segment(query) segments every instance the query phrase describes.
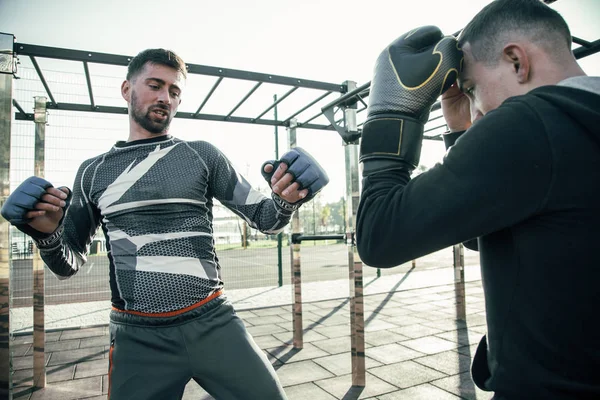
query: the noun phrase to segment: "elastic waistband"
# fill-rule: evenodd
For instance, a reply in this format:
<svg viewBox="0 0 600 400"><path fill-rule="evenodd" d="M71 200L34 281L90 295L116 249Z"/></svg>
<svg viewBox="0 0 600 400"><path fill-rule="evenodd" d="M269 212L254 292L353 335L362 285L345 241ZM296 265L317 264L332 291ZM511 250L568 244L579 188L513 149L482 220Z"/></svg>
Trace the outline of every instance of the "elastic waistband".
<svg viewBox="0 0 600 400"><path fill-rule="evenodd" d="M160 313L148 313L118 309L113 306L110 315L111 322L135 325L147 325L151 326L172 325L182 323L196 318L214 309L228 300L221 289L208 297L197 303L183 309L170 312Z"/></svg>

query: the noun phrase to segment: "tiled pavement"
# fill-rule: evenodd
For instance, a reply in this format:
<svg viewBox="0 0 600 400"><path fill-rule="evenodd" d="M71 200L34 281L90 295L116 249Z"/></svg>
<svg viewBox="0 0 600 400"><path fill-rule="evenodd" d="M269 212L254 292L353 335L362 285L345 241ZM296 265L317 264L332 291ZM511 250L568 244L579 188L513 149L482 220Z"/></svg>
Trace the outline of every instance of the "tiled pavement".
<svg viewBox="0 0 600 400"><path fill-rule="evenodd" d="M476 388L470 379L469 368L477 343L486 330L483 295L477 269L467 270L466 302L457 301L452 276L452 269L435 271L444 279L434 279L424 271L415 271L411 274L386 276L365 284L365 337L367 377L365 388L352 387L351 370L349 308L347 296L305 302L303 306L304 348L298 351L292 347L292 316L290 304L279 304L277 299L267 299L269 291L264 290L259 297L273 306L244 307L245 300L256 295L237 293L232 295L240 316L259 345L273 363L290 400L413 399L441 400L460 399L491 399L491 395ZM108 331L107 325L87 328L58 330L46 333L47 387L42 390L32 391L32 336L28 334L15 337L13 365L15 372L13 379L15 399L61 399L107 399ZM186 388L184 399L212 399L192 381ZM318 284L329 285L334 296L342 283L348 287L348 281ZM466 311L466 321L457 320L457 311ZM383 290L387 287L395 290L377 293L370 288L378 286ZM303 287L310 294L310 284Z"/></svg>

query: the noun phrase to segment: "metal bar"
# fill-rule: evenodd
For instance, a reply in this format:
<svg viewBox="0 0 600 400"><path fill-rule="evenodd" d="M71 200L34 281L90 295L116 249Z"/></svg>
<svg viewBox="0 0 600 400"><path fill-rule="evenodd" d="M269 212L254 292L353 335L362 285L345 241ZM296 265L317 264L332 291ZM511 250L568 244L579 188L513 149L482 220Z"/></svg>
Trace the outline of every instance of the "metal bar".
<svg viewBox="0 0 600 400"><path fill-rule="evenodd" d="M454 265L455 300L456 306L456 319L466 321L466 306L465 287L464 264L464 246L461 244L453 245Z"/></svg>
<svg viewBox="0 0 600 400"><path fill-rule="evenodd" d="M30 56L31 60L36 71L52 103L56 104L57 103L54 98L47 83L39 66L35 58L36 57Z"/></svg>
<svg viewBox="0 0 600 400"><path fill-rule="evenodd" d="M287 92L280 98L277 100L269 107L254 119L259 119L265 114L278 104L280 103L295 91L299 88L295 86Z"/></svg>
<svg viewBox="0 0 600 400"><path fill-rule="evenodd" d="M236 117L232 116L226 119L224 115L204 114L195 115L194 113L178 112L174 118L191 119L213 121L222 121L238 123L272 126L286 126L285 121L281 121L262 119L256 120L252 118L244 117ZM121 114L126 115L128 112L127 108L110 106L97 106L92 111L88 105L68 103L52 104L50 102L47 106L48 109L71 111L96 112L102 113ZM335 128L330 124L310 124L306 123L297 124L298 128L331 131L335 131ZM32 113L23 113L19 112L15 114L15 119L21 121L33 121L34 117ZM425 136L424 139L430 139L430 137Z"/></svg>
<svg viewBox="0 0 600 400"><path fill-rule="evenodd" d="M368 107L369 106L365 106L362 108L357 110L356 112L357 114L367 109ZM338 120L334 122L337 124L343 121L344 119L345 118L341 118Z"/></svg>
<svg viewBox="0 0 600 400"><path fill-rule="evenodd" d="M51 102L47 104L47 109L57 110L72 111L95 112L117 114L128 114L128 110L126 107L104 106L96 105L94 109L90 109L90 104L61 103L59 104Z"/></svg>
<svg viewBox="0 0 600 400"><path fill-rule="evenodd" d="M258 82L242 99L226 116L226 118L228 118L246 101L262 84L262 82ZM277 120L276 116L274 120Z"/></svg>
<svg viewBox="0 0 600 400"><path fill-rule="evenodd" d="M282 121L278 121L266 119L262 119L256 120L252 118L232 116L225 120L228 122L242 123L273 126L285 126ZM200 114L194 118L192 113L178 113L176 117L187 119L192 119L216 121L224 121L224 116L207 114ZM297 126L305 129L326 130L335 130L331 127L323 124L297 124Z"/></svg>
<svg viewBox="0 0 600 400"><path fill-rule="evenodd" d="M445 122L441 125L439 125L435 127L427 129L428 130L424 130L424 134L425 133L436 130L437 129L442 128L447 126L447 124Z"/></svg>
<svg viewBox="0 0 600 400"><path fill-rule="evenodd" d="M428 140L439 141L443 141L443 137L442 139L441 135L437 135L433 136L424 136L424 138L422 139Z"/></svg>
<svg viewBox="0 0 600 400"><path fill-rule="evenodd" d="M304 122L298 125L302 125L303 126L307 124L311 121L315 119L323 114L323 112L319 112L314 116L310 118ZM331 124L328 126L332 126Z"/></svg>
<svg viewBox="0 0 600 400"><path fill-rule="evenodd" d="M215 83L213 85L211 89L197 110L194 114L194 116L197 116L210 98L223 79L223 77L219 77Z"/></svg>
<svg viewBox="0 0 600 400"><path fill-rule="evenodd" d="M348 92L326 105L320 109L323 110L334 107L344 104L348 105L356 102L357 96L365 97L369 95L370 90L370 86L371 82L370 81L352 90L348 90Z"/></svg>
<svg viewBox="0 0 600 400"><path fill-rule="evenodd" d="M282 288L283 282L283 276L282 253L282 237L283 233L279 232L277 235L277 244L278 266L278 286ZM279 160L279 144L278 127L277 124L274 128L275 140L275 160ZM278 111L276 106L274 109L274 119L278 121ZM273 96L274 101L277 101L277 96L275 93Z"/></svg>
<svg viewBox="0 0 600 400"><path fill-rule="evenodd" d="M12 305L12 299L10 287L11 265L10 224L0 214L0 399L12 399L12 393L12 335L10 321L10 309ZM12 100L13 93L12 88L13 78L12 74L4 74L0 75L0 204L4 204L10 193L10 179ZM13 35L0 34L0 47L10 49L14 40Z"/></svg>
<svg viewBox="0 0 600 400"><path fill-rule="evenodd" d="M580 38L573 36L572 35L572 39L573 43L578 44L582 46L587 47L591 46L591 44L590 42Z"/></svg>
<svg viewBox="0 0 600 400"><path fill-rule="evenodd" d="M345 142L346 188L346 238L348 249L350 308L351 342L352 385L362 387L366 385L364 326L363 272L363 265L357 250L355 240L355 226L356 216L360 195L360 186L358 158L359 152L357 142L349 143ZM356 103L347 105L344 111L345 115L345 131L356 131ZM356 82L346 81L349 91L356 92Z"/></svg>
<svg viewBox="0 0 600 400"><path fill-rule="evenodd" d="M348 229L347 234L349 273L350 305L351 343L352 385L364 387L366 383L364 329L363 269L363 265L356 248L354 227L353 223L356 219L356 215L359 199L358 158L358 144L346 144L346 152L347 184L347 225Z"/></svg>
<svg viewBox="0 0 600 400"><path fill-rule="evenodd" d="M21 43L15 43L14 48L15 54L46 58L76 61L87 61L96 63L123 66L127 66L131 60L132 57L103 53L76 50L43 46Z"/></svg>
<svg viewBox="0 0 600 400"><path fill-rule="evenodd" d="M600 39L590 43L591 44L587 47L582 46L576 49L573 52L576 59L580 59L587 56L600 52Z"/></svg>
<svg viewBox="0 0 600 400"><path fill-rule="evenodd" d="M90 99L90 103L93 109L95 107L95 103L93 93L91 82L91 78L90 75L87 61L83 62L87 85Z"/></svg>
<svg viewBox="0 0 600 400"><path fill-rule="evenodd" d="M362 112L369 107L362 101L362 97L367 97L370 93L370 82L367 82L358 88L349 92L321 108L322 112L316 115L310 119L305 122L309 122L321 115L323 111L334 107L338 107L346 103L349 104L357 102L355 101L359 101L365 106L356 112ZM441 102L437 101L431 106L430 112L436 111L441 109ZM600 41L599 39L598 49L593 52L596 52L600 51ZM337 123L341 121L341 119L335 122Z"/></svg>
<svg viewBox="0 0 600 400"><path fill-rule="evenodd" d="M301 235L301 234L296 236L292 235L292 243L300 243L303 241L312 240L310 241L332 240L342 240L346 238L346 234L318 235Z"/></svg>
<svg viewBox="0 0 600 400"><path fill-rule="evenodd" d="M232 69L194 64L187 64L189 74L195 74L261 82L278 84L336 92L345 93L347 88L343 85L290 77ZM16 43L14 49L18 54L48 58L76 61L87 61L96 63L126 66L128 65L132 57L128 56L51 47L34 45L23 43Z"/></svg>
<svg viewBox="0 0 600 400"><path fill-rule="evenodd" d="M176 118L215 121L221 121L272 126L287 126L282 121L278 121L267 119L256 120L252 118L244 117L238 117L232 116L226 119L224 115L204 114L200 114L196 115L190 112L178 112L175 117ZM48 104L48 109L71 111L96 112L102 113L121 114L126 115L128 111L126 107L100 106L97 105L95 109L91 110L89 105L66 103L61 103L58 105ZM298 128L333 131L336 129L328 125L319 124L298 124ZM15 113L16 120L27 121L33 121L33 114L29 113Z"/></svg>
<svg viewBox="0 0 600 400"><path fill-rule="evenodd" d="M288 122L275 120L257 119L246 117L237 117L212 114L200 114L185 112L178 112L174 118L194 119L216 121L222 121L226 119L230 122L244 123L275 126L286 126ZM128 109L124 107L106 106L96 105L92 111L89 105L85 104L65 103L55 104L57 103L48 103L46 108L57 110L72 111L95 112L127 115ZM307 129L330 130L335 130L331 124L311 124L307 123L322 115L322 112L302 123L298 123L297 126ZM16 120L32 120L32 114L26 113L19 108L20 113L16 114ZM432 107L432 112L440 108L439 102ZM356 112L364 111L361 109Z"/></svg>
<svg viewBox="0 0 600 400"><path fill-rule="evenodd" d="M438 119L443 118L443 115L441 115L431 118L427 121L428 123L434 121Z"/></svg>
<svg viewBox="0 0 600 400"><path fill-rule="evenodd" d="M18 111L23 114L27 114L17 101L16 99L12 99L12 103L15 108L17 108Z"/></svg>
<svg viewBox="0 0 600 400"><path fill-rule="evenodd" d="M322 90L344 93L347 89L342 85L315 81L290 77L281 76L277 75L230 69L200 65L188 64L188 73L212 76L224 76L222 77L244 80L248 80L260 82L277 84Z"/></svg>
<svg viewBox="0 0 600 400"><path fill-rule="evenodd" d="M291 272L294 301L293 310L293 347L299 349L303 349L303 332L302 309L301 265L300 251L301 247L301 243L292 243L290 247L291 263ZM296 147L297 143L296 137L297 119L291 119L288 129L288 144L290 149ZM291 229L292 235L296 234L300 234L301 230L299 211L294 212L291 221Z"/></svg>
<svg viewBox="0 0 600 400"><path fill-rule="evenodd" d="M332 93L333 92L329 91L327 92L300 109L290 116L284 120L284 124L285 124L295 117L315 104Z"/></svg>
<svg viewBox="0 0 600 400"><path fill-rule="evenodd" d="M33 341L33 385L37 388L44 388L46 384L45 353L45 335L44 298L45 294L44 277L44 263L40 256L38 248L33 251L33 318L34 322ZM47 121L47 97L34 97L35 132L34 149L34 175L43 178L45 177L45 132Z"/></svg>

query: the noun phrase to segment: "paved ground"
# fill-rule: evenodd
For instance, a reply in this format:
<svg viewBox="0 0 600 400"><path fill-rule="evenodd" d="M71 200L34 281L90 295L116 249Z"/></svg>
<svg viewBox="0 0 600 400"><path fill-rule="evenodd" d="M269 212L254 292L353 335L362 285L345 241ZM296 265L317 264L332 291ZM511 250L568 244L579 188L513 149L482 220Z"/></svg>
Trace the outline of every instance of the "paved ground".
<svg viewBox="0 0 600 400"><path fill-rule="evenodd" d="M263 288L278 285L277 248L248 248L247 250L237 249L218 252L222 275L228 289L243 289L253 287ZM108 259L104 256L93 255L88 257L88 261L76 275L66 280L59 281L49 270L45 275L45 296L46 304L58 304L86 302L92 300L110 300ZM313 246L312 241L302 245L301 256L303 282L327 281L345 278L348 276L347 248L346 244L337 244ZM21 260L13 260L13 270L11 278L11 288L13 295L13 303L14 307L31 306L33 279L31 258ZM450 247L417 259L418 270L448 268L453 265L453 253ZM284 284L290 284L290 248L285 246L282 250L282 280ZM381 271L381 275L396 274L407 271L413 264L409 262L395 268ZM478 264L479 253L465 250L465 265ZM377 272L376 268L365 267L364 274L366 278L375 276Z"/></svg>
<svg viewBox="0 0 600 400"><path fill-rule="evenodd" d="M452 268L426 271L410 270L402 274L365 279L365 327L367 382L364 388L353 387L351 377L350 336L347 280L307 283L303 285L304 347L301 351L291 347L292 334L291 287L232 290L228 294L257 343L271 360L291 400L372 399L388 400L397 399L490 399L492 395L475 389L468 371L476 345L486 330L483 297L478 266L465 268L466 301L456 297ZM79 304L56 310L47 306L47 325L59 329L47 333L47 388L36 391L31 390L32 362L31 334L20 334L15 338L13 363L14 371L14 399L106 399L108 359L108 330L106 324L108 313L102 307L109 307L105 302ZM12 323L23 332L30 330L29 315L25 312L13 313ZM183 399L212 399L194 383L189 383ZM102 325L83 329L60 329L71 317L92 326L94 322ZM460 311L466 312L466 321L456 319ZM52 315L61 316L61 321L50 319Z"/></svg>

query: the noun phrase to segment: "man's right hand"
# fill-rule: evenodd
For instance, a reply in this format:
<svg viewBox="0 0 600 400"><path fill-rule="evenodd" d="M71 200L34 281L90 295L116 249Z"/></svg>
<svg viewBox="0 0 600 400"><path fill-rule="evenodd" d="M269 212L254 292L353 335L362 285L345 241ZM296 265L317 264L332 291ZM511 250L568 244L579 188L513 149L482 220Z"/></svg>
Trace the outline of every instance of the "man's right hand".
<svg viewBox="0 0 600 400"><path fill-rule="evenodd" d="M2 216L13 225L22 230L23 225L27 225L37 231L43 233L51 234L58 228L61 221L68 206L68 202L70 195L70 191L67 187L58 188L54 188L51 183L41 178L33 176L27 179L16 188L7 199L2 207L1 212Z"/></svg>
<svg viewBox="0 0 600 400"><path fill-rule="evenodd" d="M428 119L431 107L437 98L449 88L456 80L460 71L463 55L456 38L449 36L444 37L440 29L434 26L425 26L406 33L390 44L380 55L377 60L371 85L367 118L363 126L360 153L360 160L363 164L363 177L380 172L397 169L412 171L419 163L424 126Z"/></svg>
<svg viewBox="0 0 600 400"><path fill-rule="evenodd" d="M449 130L451 132L466 131L471 125L470 99L459 89L455 82L442 96L441 101L441 106L443 115Z"/></svg>

